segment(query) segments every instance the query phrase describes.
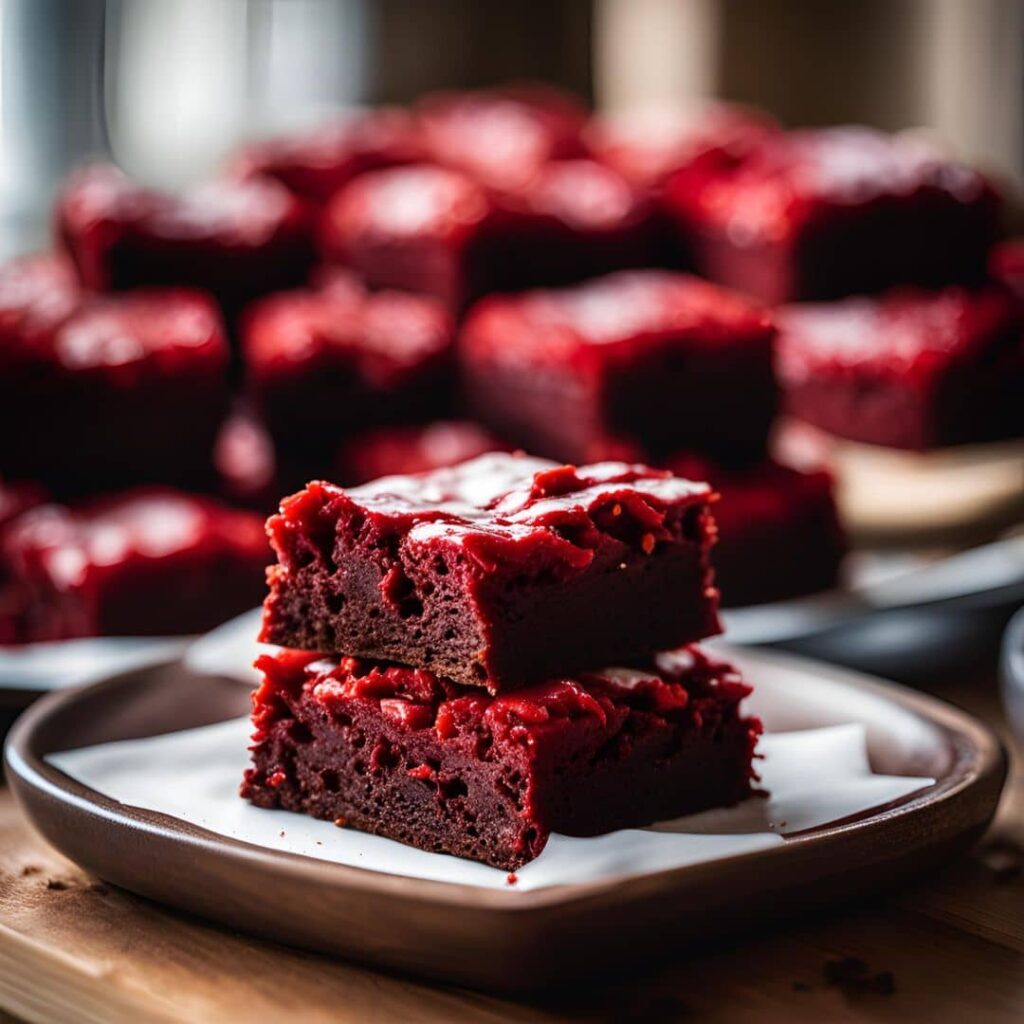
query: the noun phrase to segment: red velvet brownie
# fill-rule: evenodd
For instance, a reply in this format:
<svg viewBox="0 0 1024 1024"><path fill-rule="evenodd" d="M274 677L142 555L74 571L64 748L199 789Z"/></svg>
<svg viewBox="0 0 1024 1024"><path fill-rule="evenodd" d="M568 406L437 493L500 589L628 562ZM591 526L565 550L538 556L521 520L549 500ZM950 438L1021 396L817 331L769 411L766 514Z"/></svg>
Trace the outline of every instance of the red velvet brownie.
<svg viewBox="0 0 1024 1024"><path fill-rule="evenodd" d="M359 484L379 477L420 473L453 466L490 452L510 450L509 446L477 423L469 421L437 421L426 425L388 426L367 431L351 438L343 444L336 458L337 479L346 484Z"/></svg>
<svg viewBox="0 0 1024 1024"><path fill-rule="evenodd" d="M752 467L733 469L719 467L700 457L687 453L670 458L665 464L674 474L708 481L720 495L712 510L718 533L714 552L715 580L726 608L787 599L835 587L847 544L838 518L832 475L823 470L804 472L767 460Z"/></svg>
<svg viewBox="0 0 1024 1024"><path fill-rule="evenodd" d="M573 462L584 462L610 438L619 437L635 443L654 456L682 448L697 448L727 461L757 459L763 451L778 399L772 363L773 329L765 312L745 299L693 277L658 270L618 273L574 288L484 299L470 312L459 339L458 356L468 399L477 415L502 436L534 453Z"/></svg>
<svg viewBox="0 0 1024 1024"><path fill-rule="evenodd" d="M22 514L46 501L48 496L41 486L32 482L0 480L0 645L24 641L27 630L27 603L25 589L12 577L2 553L5 534L7 530Z"/></svg>
<svg viewBox="0 0 1024 1024"><path fill-rule="evenodd" d="M589 148L597 158L639 187L656 190L673 174L702 161L712 161L730 166L742 159L769 134L779 131L777 124L763 112L728 103L710 103L686 114L675 109L593 117L587 126L584 136Z"/></svg>
<svg viewBox="0 0 1024 1024"><path fill-rule="evenodd" d="M430 298L390 291L369 294L329 287L321 291L293 291L270 296L252 306L243 318L242 350L249 393L280 452L328 453L328 464L342 438L356 430L384 423L416 421L448 413L452 399L454 323L443 305Z"/></svg>
<svg viewBox="0 0 1024 1024"><path fill-rule="evenodd" d="M98 635L156 635L201 632L257 604L263 591L264 573L270 554L258 514L234 510L204 498L162 488L145 488L94 501L73 509L55 505L42 505L21 515L4 533L2 554L12 578L26 594L26 630L21 639L39 641Z"/></svg>
<svg viewBox="0 0 1024 1024"><path fill-rule="evenodd" d="M555 160L542 165L524 187L491 192L493 208L472 256L476 262L477 294L570 284L611 271L653 264L660 231L651 202L616 172L592 159Z"/></svg>
<svg viewBox="0 0 1024 1024"><path fill-rule="evenodd" d="M408 112L392 108L382 108L314 127L307 131L254 143L245 148L234 163L234 170L244 177L269 177L278 181L298 196L314 204L323 204L341 187L364 172L421 161L425 157L415 118Z"/></svg>
<svg viewBox="0 0 1024 1024"><path fill-rule="evenodd" d="M254 695L253 767L246 772L240 794L260 807L299 811L428 850L478 860L504 870L515 870L540 854L552 832L584 836L647 825L717 806L737 803L751 793L753 753L761 723L741 715L738 702L750 692L735 670L691 647L663 655L650 668L606 670L557 678L507 695L489 697L425 671L346 658L338 662L310 652L284 651L258 659L264 680Z"/></svg>
<svg viewBox="0 0 1024 1024"><path fill-rule="evenodd" d="M424 97L415 109L427 154L432 161L461 171L487 186L498 190L517 189L528 184L540 168L551 160L582 156L586 152L580 137L588 116L585 108L573 97L549 87L525 85L491 90L439 93Z"/></svg>
<svg viewBox="0 0 1024 1024"><path fill-rule="evenodd" d="M828 299L904 283L939 285L980 279L985 270L985 255L996 226L999 203L994 191L980 174L950 160L924 140L911 136L890 136L872 129L845 127L768 135L746 158L733 165L701 162L674 175L666 187L665 203L699 274L772 303L811 299Z"/></svg>
<svg viewBox="0 0 1024 1024"><path fill-rule="evenodd" d="M916 450L1020 436L1024 429L1024 325L1019 304L1009 293L993 286L973 290L955 287L932 293L903 288L874 298L860 297L829 304L794 305L779 311L778 367L787 407L796 416L835 435L860 442Z"/></svg>
<svg viewBox="0 0 1024 1024"><path fill-rule="evenodd" d="M228 402L227 379L228 350L218 309L205 294L186 290L144 289L128 294L90 298L48 333L8 340L0 348L0 431L9 441L0 447L0 467L5 473L44 480L60 493L90 493L142 481L205 482L210 475L211 449Z"/></svg>
<svg viewBox="0 0 1024 1024"><path fill-rule="evenodd" d="M717 632L716 597L709 557L714 527L708 511L711 488L639 466L608 462L580 468L520 456L493 454L423 475L389 477L347 490L319 481L282 502L280 513L268 520L268 532L279 563L271 569L261 639L286 647L337 652L422 666L457 681L496 692L555 674L625 662Z"/></svg>
<svg viewBox="0 0 1024 1024"><path fill-rule="evenodd" d="M313 258L310 224L304 205L279 183L266 179L212 181L179 196L143 188L109 165L84 168L70 178L57 202L58 232L85 286L102 292L149 285L177 285L199 287L211 292L231 316L246 302L266 292L298 285L305 280Z"/></svg>
<svg viewBox="0 0 1024 1024"><path fill-rule="evenodd" d="M458 172L436 167L418 166L366 174L338 194L325 211L321 238L326 258L349 265L374 287L391 287L436 296L454 310L461 310L474 298L485 293L567 283L611 270L641 265L652 260L658 230L650 204L620 176L590 159L548 162L533 175L528 186L497 192Z"/></svg>

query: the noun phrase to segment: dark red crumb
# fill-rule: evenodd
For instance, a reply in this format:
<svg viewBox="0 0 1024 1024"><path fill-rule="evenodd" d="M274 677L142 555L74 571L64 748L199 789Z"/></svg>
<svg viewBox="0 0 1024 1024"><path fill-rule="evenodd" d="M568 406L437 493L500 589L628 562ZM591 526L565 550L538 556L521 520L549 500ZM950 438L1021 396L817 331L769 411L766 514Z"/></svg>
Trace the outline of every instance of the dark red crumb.
<svg viewBox="0 0 1024 1024"><path fill-rule="evenodd" d="M38 865L30 864L24 866L21 872L22 877L35 875L41 873L43 869Z"/></svg>
<svg viewBox="0 0 1024 1024"><path fill-rule="evenodd" d="M334 819L334 823L337 827L342 828L346 827L347 823L347 818L340 816Z"/></svg>
<svg viewBox="0 0 1024 1024"><path fill-rule="evenodd" d="M507 884L511 886L518 884L518 878L517 874L513 873L509 873L506 878Z"/></svg>
<svg viewBox="0 0 1024 1024"><path fill-rule="evenodd" d="M53 891L64 891L72 887L65 881L57 879L49 879L47 882L47 889Z"/></svg>
<svg viewBox="0 0 1024 1024"><path fill-rule="evenodd" d="M826 961L823 971L827 984L840 988L847 995L870 993L882 995L892 995L896 990L893 972L887 970L871 973L867 963L859 957L846 957L841 959Z"/></svg>

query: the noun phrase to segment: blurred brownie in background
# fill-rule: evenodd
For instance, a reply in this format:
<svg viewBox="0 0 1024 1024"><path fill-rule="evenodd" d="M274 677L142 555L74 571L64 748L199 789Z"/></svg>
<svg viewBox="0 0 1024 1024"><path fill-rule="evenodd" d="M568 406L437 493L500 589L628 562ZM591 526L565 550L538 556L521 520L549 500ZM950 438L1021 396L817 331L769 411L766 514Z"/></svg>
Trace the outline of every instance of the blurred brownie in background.
<svg viewBox="0 0 1024 1024"><path fill-rule="evenodd" d="M231 161L230 170L242 177L268 177L277 180L297 196L316 205L322 205L340 188L364 172L423 161L424 152L415 118L409 112L395 108L381 108L362 113L356 113L292 134L250 143Z"/></svg>
<svg viewBox="0 0 1024 1024"><path fill-rule="evenodd" d="M577 463L605 456L611 438L620 438L654 457L691 447L726 462L754 462L762 456L778 401L773 365L774 330L766 312L743 297L696 278L664 271L622 272L572 288L485 298L470 312L459 337L458 356L467 397L475 414L499 434L534 454Z"/></svg>
<svg viewBox="0 0 1024 1024"><path fill-rule="evenodd" d="M442 421L421 425L390 426L373 429L355 435L343 443L336 457L334 479L344 485L354 485L387 476L415 474L453 466L489 452L508 452L510 446L473 421Z"/></svg>
<svg viewBox="0 0 1024 1024"><path fill-rule="evenodd" d="M987 250L996 231L1000 202L992 187L978 172L951 160L925 139L910 135L890 135L864 127L839 127L770 134L737 163L699 162L673 176L666 185L663 204L695 269L703 276L771 303L834 298L906 283L932 286L980 280L984 276Z"/></svg>
<svg viewBox="0 0 1024 1024"><path fill-rule="evenodd" d="M935 292L901 288L876 297L857 297L831 303L793 305L779 310L778 367L787 409L796 416L836 436L865 443L914 450L1016 437L1024 432L1024 320L1019 302L1008 292L994 285L975 289L953 287Z"/></svg>
<svg viewBox="0 0 1024 1024"><path fill-rule="evenodd" d="M242 319L242 352L249 398L269 432L280 458L300 456L330 465L340 443L347 435L383 424L421 421L450 415L453 395L453 320L443 305L432 298L392 291L370 293L335 283L320 289L271 294L248 309Z"/></svg>
<svg viewBox="0 0 1024 1024"><path fill-rule="evenodd" d="M22 514L3 532L0 559L20 599L18 636L11 638L25 642L107 635L165 635L201 632L259 603L264 589L264 570L271 557L260 515L227 508L209 499L164 488L138 488L74 508L44 504Z"/></svg>
<svg viewBox="0 0 1024 1024"><path fill-rule="evenodd" d="M780 131L777 123L765 113L740 105L712 102L691 110L668 109L630 112L622 115L595 115L588 123L583 135L588 147L595 157L638 187L656 191L674 174L697 164L733 166L744 158L768 135Z"/></svg>
<svg viewBox="0 0 1024 1024"><path fill-rule="evenodd" d="M487 187L502 191L527 186L544 164L553 160L583 156L586 150L581 137L589 112L575 97L549 86L524 84L489 90L433 93L421 99L414 108L428 160L463 172Z"/></svg>
<svg viewBox="0 0 1024 1024"><path fill-rule="evenodd" d="M398 288L435 296L457 313L478 296L491 292L568 283L612 270L642 265L652 260L658 235L655 212L648 200L613 171L590 159L552 161L539 167L526 185L496 191L457 171L425 165L366 174L341 191L327 207L322 226L322 242L325 258L351 268L373 286Z"/></svg>
<svg viewBox="0 0 1024 1024"><path fill-rule="evenodd" d="M720 497L711 507L719 535L712 552L716 583L726 608L788 599L833 588L839 580L841 563L848 547L837 514L832 474L822 470L803 472L768 460L742 469L722 468L697 455L682 452L663 463L675 475L708 481Z"/></svg>
<svg viewBox="0 0 1024 1024"><path fill-rule="evenodd" d="M111 165L98 165L81 169L70 177L57 201L57 234L74 262L83 285L100 292L155 285L176 285L203 288L215 297L228 317L233 317L244 303L267 292L302 284L314 258L311 227L304 205L280 183L267 179L213 181L177 195L141 187Z"/></svg>
<svg viewBox="0 0 1024 1024"><path fill-rule="evenodd" d="M86 297L71 312L63 296L55 301L63 317L56 325L49 313L41 317L37 296L0 345L0 431L9 441L0 447L0 473L44 481L58 494L91 493L141 482L206 483L211 474L211 454L216 433L228 403L228 349L219 312L207 294L181 289L144 289L120 295Z"/></svg>

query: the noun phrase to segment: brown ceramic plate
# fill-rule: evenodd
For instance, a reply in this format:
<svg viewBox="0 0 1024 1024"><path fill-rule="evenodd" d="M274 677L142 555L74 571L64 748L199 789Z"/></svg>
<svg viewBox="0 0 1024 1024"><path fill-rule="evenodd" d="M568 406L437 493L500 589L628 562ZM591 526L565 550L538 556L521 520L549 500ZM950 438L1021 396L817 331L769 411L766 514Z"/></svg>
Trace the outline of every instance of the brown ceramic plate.
<svg viewBox="0 0 1024 1024"><path fill-rule="evenodd" d="M48 753L208 724L247 712L248 688L226 678L192 675L178 663L138 670L78 691L51 695L32 707L14 727L6 752L9 781L36 828L59 850L102 878L144 896L263 937L382 966L489 989L518 991L563 983L575 976L658 955L680 955L681 947L751 932L774 921L832 906L920 875L980 835L994 812L1005 773L1004 755L992 732L970 716L932 698L835 668L776 654L730 651L772 706L766 725L776 731L855 721L866 723L872 767L883 773L935 777L935 783L869 812L796 834L770 849L641 876L516 892L412 879L282 853L223 837L171 817L120 804L73 780L43 760Z"/></svg>

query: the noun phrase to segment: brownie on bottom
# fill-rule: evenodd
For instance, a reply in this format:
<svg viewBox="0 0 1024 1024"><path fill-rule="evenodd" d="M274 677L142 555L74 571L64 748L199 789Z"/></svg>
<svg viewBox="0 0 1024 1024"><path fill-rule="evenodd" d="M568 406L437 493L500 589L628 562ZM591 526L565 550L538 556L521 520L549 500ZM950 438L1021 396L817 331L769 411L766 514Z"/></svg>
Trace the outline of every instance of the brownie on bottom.
<svg viewBox="0 0 1024 1024"><path fill-rule="evenodd" d="M736 803L751 793L753 750L761 727L756 720L739 716L738 703L749 691L732 668L691 648L662 656L662 666L645 670L610 670L549 682L494 699L421 670L348 659L336 663L306 652L284 651L259 659L265 680L254 696L253 767L247 771L240 794L258 806L297 811L393 839L430 851L453 854L512 871L538 856L552 832L583 836L642 826L712 807Z"/></svg>

